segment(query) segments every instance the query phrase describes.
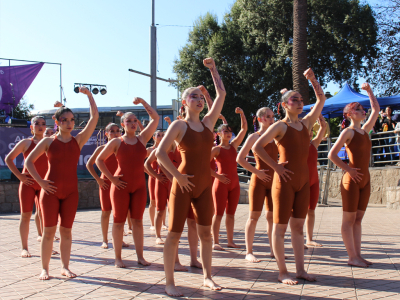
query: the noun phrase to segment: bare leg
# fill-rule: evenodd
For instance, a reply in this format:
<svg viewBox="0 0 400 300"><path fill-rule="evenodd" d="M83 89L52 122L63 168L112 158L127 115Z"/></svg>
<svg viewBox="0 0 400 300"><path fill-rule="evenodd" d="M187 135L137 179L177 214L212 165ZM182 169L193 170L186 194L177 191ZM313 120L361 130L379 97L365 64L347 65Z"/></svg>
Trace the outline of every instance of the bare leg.
<svg viewBox="0 0 400 300"><path fill-rule="evenodd" d="M271 257L275 257L274 255L272 243L272 239L273 221L273 212L271 211L266 211L267 229L267 233L269 241L270 249L270 255Z"/></svg>
<svg viewBox="0 0 400 300"><path fill-rule="evenodd" d="M305 219L295 218L291 217L290 220L291 233L291 237L292 245L294 253L296 266L296 278L300 278L309 281L314 281L316 280L315 276L309 274L305 271L304 266L304 234L303 230Z"/></svg>
<svg viewBox="0 0 400 300"><path fill-rule="evenodd" d="M42 236L42 230L43 232L42 223L41 216L41 212L38 207L36 207L35 218L35 222L37 230L38 236Z"/></svg>
<svg viewBox="0 0 400 300"><path fill-rule="evenodd" d="M120 268L125 268L125 266L122 260L122 247L123 239L124 223L113 223L112 233L113 239L113 244L115 255L115 267Z"/></svg>
<svg viewBox="0 0 400 300"><path fill-rule="evenodd" d="M174 269L177 250L181 233L173 232L169 232L165 241L164 249L163 253L164 259L164 268L166 279L166 284L165 291L169 296L174 297L179 297L184 295L179 291L175 285L174 276Z"/></svg>
<svg viewBox="0 0 400 300"><path fill-rule="evenodd" d="M127 235L132 234L133 227L130 215L130 211L129 210L127 216L128 230Z"/></svg>
<svg viewBox="0 0 400 300"><path fill-rule="evenodd" d="M102 211L101 218L101 226L103 241L101 247L102 248L107 249L108 247L108 236L109 220L111 212L112 211Z"/></svg>
<svg viewBox="0 0 400 300"><path fill-rule="evenodd" d="M256 258L253 254L253 244L256 228L257 223L259 218L261 214L261 211L252 211L249 213L249 217L246 224L245 231L246 256L245 259L253 263L260 262L260 260Z"/></svg>
<svg viewBox="0 0 400 300"><path fill-rule="evenodd" d="M165 213L164 216L162 225L162 229L164 230L168 230L168 228L166 224L166 217L167 213Z"/></svg>
<svg viewBox="0 0 400 300"><path fill-rule="evenodd" d="M59 227L60 237L60 250L62 267L61 268L61 275L65 276L69 278L73 278L77 275L73 273L69 270L69 265L71 252L72 242L72 233L71 235L72 228L66 228L61 226Z"/></svg>
<svg viewBox="0 0 400 300"><path fill-rule="evenodd" d="M272 231L273 242L272 244L279 271L278 281L282 282L282 283L290 285L294 285L298 283L298 281L292 278L289 273L286 267L285 258L284 240L285 234L287 228L287 224L280 224L274 223L273 226L273 233Z"/></svg>
<svg viewBox="0 0 400 300"><path fill-rule="evenodd" d="M190 252L190 259L191 257L190 265L191 267L202 268L202 264L198 261L197 255L198 249L198 239L197 228L196 223L194 219L187 218L188 234L188 240Z"/></svg>
<svg viewBox="0 0 400 300"><path fill-rule="evenodd" d="M187 272L188 270L187 268L180 263L178 252L179 252L179 246L176 251L175 263L174 267L174 271L176 271Z"/></svg>
<svg viewBox="0 0 400 300"><path fill-rule="evenodd" d="M29 230L30 220L32 213L33 212L27 212L25 213L21 213L20 220L20 224L19 228L21 241L22 247L21 257L31 257L31 255L28 250L28 242Z"/></svg>
<svg viewBox="0 0 400 300"><path fill-rule="evenodd" d="M343 241L344 243L349 257L348 264L353 266L362 267L368 267L367 263L365 263L362 259L358 257L354 237L354 225L356 220L357 212L347 212L343 211L342 229L341 227ZM361 229L358 233L361 234Z"/></svg>
<svg viewBox="0 0 400 300"><path fill-rule="evenodd" d="M355 222L353 228L353 235L354 239L355 249L357 256L361 259L368 265L372 265L373 263L364 259L361 255L361 249L362 229L362 225L361 225L363 217L366 211L362 211L358 210L356 214L356 217Z"/></svg>
<svg viewBox="0 0 400 300"><path fill-rule="evenodd" d="M219 233L222 216L216 215L213 216L212 227L212 232L214 243L213 249L221 251L225 249L219 245ZM203 263L204 265L204 262Z"/></svg>
<svg viewBox="0 0 400 300"><path fill-rule="evenodd" d="M230 248L241 248L241 247L235 244L233 240L234 232L234 227L235 217L234 215L226 214L225 224L226 224L227 239L228 241L227 247Z"/></svg>
<svg viewBox="0 0 400 300"><path fill-rule="evenodd" d="M307 214L306 221L306 233L307 239L306 246L308 246L321 247L322 245L314 241L313 240L313 234L315 222L315 210L313 210L309 209Z"/></svg>
<svg viewBox="0 0 400 300"><path fill-rule="evenodd" d="M154 230L155 224L156 205L156 201L154 200L150 200L149 209L149 215L151 223L151 225L150 230Z"/></svg>
<svg viewBox="0 0 400 300"><path fill-rule="evenodd" d="M143 220L141 219L131 219L133 227L133 238L138 261L138 264L140 264L144 266L147 266L151 264L144 259L143 255L144 241Z"/></svg>
<svg viewBox="0 0 400 300"><path fill-rule="evenodd" d="M156 212L155 221L156 240L156 244L160 245L164 244L164 241L162 239L161 235L161 231L162 223L165 218L166 212L166 210L161 210L163 211L158 211Z"/></svg>
<svg viewBox="0 0 400 300"><path fill-rule="evenodd" d="M49 278L49 265L52 253L53 245L54 238L57 227L58 226L55 226L51 227L45 227L44 229L42 238L41 243L41 255L42 271L39 277L39 279L44 280L48 280Z"/></svg>
<svg viewBox="0 0 400 300"><path fill-rule="evenodd" d="M200 240L200 255L202 260L203 266L204 286L208 287L212 290L221 290L221 286L217 285L212 279L211 276L212 254L212 245L211 230L211 226L203 226L197 224L197 230Z"/></svg>

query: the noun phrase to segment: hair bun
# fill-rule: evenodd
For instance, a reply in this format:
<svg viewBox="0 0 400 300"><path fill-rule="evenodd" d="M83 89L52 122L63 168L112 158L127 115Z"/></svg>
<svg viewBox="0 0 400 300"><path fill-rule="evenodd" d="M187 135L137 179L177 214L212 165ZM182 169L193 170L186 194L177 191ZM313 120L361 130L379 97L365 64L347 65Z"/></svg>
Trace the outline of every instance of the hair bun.
<svg viewBox="0 0 400 300"><path fill-rule="evenodd" d="M286 93L286 92L289 90L285 88L280 91L280 92L282 95Z"/></svg>

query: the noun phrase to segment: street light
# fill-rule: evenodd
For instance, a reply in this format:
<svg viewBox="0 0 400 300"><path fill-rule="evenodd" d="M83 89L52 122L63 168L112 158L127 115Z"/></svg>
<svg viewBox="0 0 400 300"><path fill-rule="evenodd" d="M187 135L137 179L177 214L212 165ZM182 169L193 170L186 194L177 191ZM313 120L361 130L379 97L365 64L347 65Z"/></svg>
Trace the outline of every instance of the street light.
<svg viewBox="0 0 400 300"><path fill-rule="evenodd" d="M106 85L93 84L81 83L74 83L74 91L77 93L79 93L79 88L83 86L87 87L88 89L92 91L93 94L96 95L100 92L101 95L105 95L107 93L107 89ZM93 86L93 90L92 88Z"/></svg>

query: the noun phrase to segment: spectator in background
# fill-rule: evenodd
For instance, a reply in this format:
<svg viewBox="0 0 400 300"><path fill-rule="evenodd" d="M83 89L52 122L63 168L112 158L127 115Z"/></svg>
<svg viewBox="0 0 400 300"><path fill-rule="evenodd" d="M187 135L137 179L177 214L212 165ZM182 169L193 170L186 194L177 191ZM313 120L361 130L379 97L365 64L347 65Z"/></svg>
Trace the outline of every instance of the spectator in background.
<svg viewBox="0 0 400 300"><path fill-rule="evenodd" d="M383 145L385 145L388 147L384 147L385 155L385 160L387 161L391 161L391 162L387 164L396 164L396 163L392 161L396 158L394 154L385 154L387 153L391 153L395 152L394 146L395 142L395 136L392 132L390 133L385 134L381 135L387 139L383 139ZM384 132L389 131L393 131L395 128L396 124L397 123L392 120L392 107L388 106L385 111L386 112L382 114L381 125L383 133Z"/></svg>

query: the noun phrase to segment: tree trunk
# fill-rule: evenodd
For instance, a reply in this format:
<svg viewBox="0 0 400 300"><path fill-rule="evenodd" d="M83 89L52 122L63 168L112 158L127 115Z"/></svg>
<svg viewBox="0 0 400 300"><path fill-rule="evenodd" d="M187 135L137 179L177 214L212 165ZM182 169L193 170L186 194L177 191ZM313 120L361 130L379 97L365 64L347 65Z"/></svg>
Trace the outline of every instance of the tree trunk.
<svg viewBox="0 0 400 300"><path fill-rule="evenodd" d="M304 77L303 72L308 68L307 45L307 0L294 0L293 3L293 48L292 73L293 81L293 89L297 91L302 95L305 105L309 104L309 87L307 79Z"/></svg>

